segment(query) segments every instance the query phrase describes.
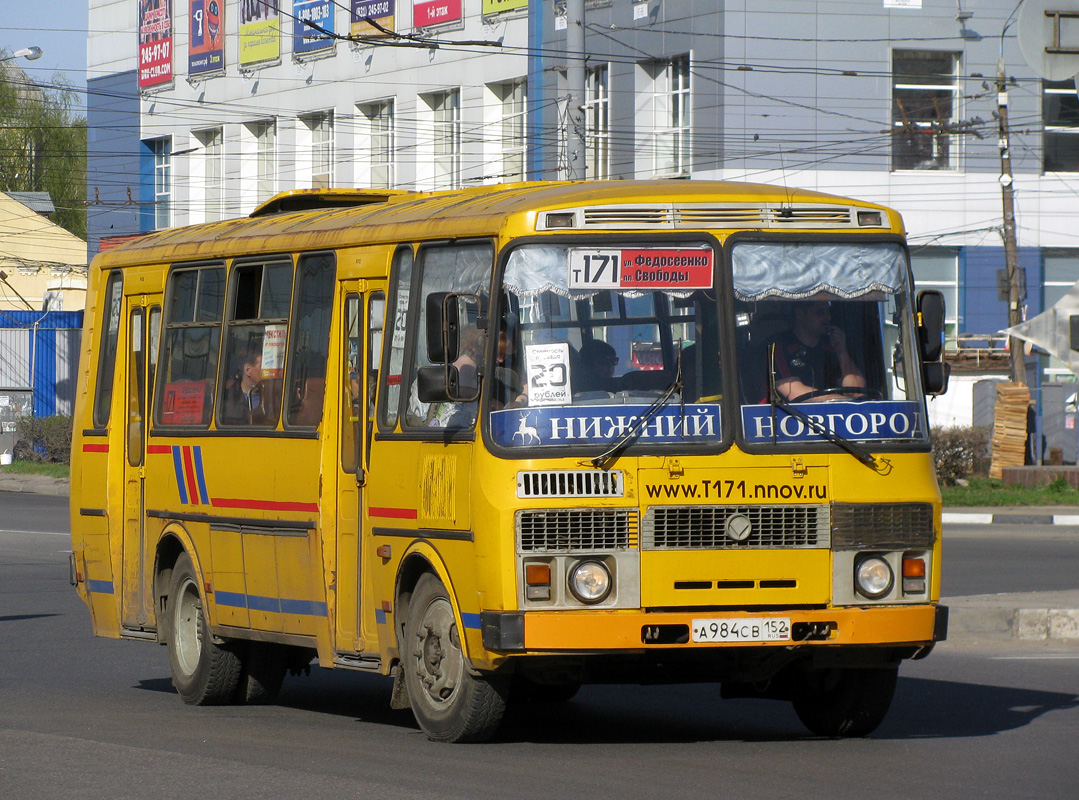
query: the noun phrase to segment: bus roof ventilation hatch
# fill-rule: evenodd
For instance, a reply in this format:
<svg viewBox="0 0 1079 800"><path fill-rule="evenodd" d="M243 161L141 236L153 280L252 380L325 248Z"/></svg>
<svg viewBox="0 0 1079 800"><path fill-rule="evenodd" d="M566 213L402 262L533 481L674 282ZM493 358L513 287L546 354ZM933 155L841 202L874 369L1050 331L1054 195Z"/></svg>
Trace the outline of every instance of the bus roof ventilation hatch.
<svg viewBox="0 0 1079 800"><path fill-rule="evenodd" d="M381 189L375 190L334 189L300 189L281 192L258 206L249 214L251 218L262 217L280 213L287 213L303 211L348 208L388 202L399 197L412 194L406 190Z"/></svg>

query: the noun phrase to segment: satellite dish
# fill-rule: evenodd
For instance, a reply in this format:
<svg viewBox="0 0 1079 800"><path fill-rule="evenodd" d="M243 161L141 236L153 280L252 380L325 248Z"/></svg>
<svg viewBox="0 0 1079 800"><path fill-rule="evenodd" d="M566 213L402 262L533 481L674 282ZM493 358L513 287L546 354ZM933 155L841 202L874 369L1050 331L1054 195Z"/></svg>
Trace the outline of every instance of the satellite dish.
<svg viewBox="0 0 1079 800"><path fill-rule="evenodd" d="M1025 0L1019 13L1017 32L1021 51L1029 67L1039 76L1049 81L1063 81L1079 75L1079 0Z"/></svg>

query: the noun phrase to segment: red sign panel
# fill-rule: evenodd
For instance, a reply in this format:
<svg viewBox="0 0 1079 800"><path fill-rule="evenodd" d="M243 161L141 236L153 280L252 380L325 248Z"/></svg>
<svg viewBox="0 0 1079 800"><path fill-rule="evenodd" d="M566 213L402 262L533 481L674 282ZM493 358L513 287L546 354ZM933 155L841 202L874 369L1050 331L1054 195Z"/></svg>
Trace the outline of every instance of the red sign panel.
<svg viewBox="0 0 1079 800"><path fill-rule="evenodd" d="M462 8L462 0L428 0L424 2L417 2L414 6L414 16L413 27L418 28L432 26L450 22L460 21L463 15Z"/></svg>
<svg viewBox="0 0 1079 800"><path fill-rule="evenodd" d="M691 289L711 288L713 283L713 254L711 250L700 249L642 250L627 250L621 251L619 288Z"/></svg>
<svg viewBox="0 0 1079 800"><path fill-rule="evenodd" d="M139 45L138 62L139 66L138 85L140 89L168 83L172 81L172 46L173 40L171 10L171 0L140 0L138 11L138 27Z"/></svg>

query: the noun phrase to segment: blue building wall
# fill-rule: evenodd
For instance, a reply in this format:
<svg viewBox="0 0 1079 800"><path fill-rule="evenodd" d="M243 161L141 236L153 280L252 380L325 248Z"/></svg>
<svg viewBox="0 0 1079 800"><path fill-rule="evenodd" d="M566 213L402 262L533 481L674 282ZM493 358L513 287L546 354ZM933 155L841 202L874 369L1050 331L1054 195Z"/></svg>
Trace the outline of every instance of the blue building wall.
<svg viewBox="0 0 1079 800"><path fill-rule="evenodd" d="M14 381L12 388L33 388L33 413L37 418L59 414L71 415L77 389L78 363L84 312L80 311L55 311L43 313L36 311L5 311L0 317L0 333L7 342L9 352L26 354L17 364L11 364L19 374L10 376Z"/></svg>
<svg viewBox="0 0 1079 800"><path fill-rule="evenodd" d="M99 251L101 237L132 235L141 232L136 202L141 196L139 165L140 112L136 72L132 71L88 79L87 87L88 153L87 157L88 227L88 256L92 259Z"/></svg>

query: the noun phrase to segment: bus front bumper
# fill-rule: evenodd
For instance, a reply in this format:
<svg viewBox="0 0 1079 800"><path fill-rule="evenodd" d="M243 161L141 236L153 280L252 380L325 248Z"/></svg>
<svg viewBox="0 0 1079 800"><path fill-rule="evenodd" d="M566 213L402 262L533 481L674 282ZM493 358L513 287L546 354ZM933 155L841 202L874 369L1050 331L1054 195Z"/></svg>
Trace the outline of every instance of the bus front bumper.
<svg viewBox="0 0 1079 800"><path fill-rule="evenodd" d="M506 653L592 653L638 651L660 648L695 648L785 646L805 644L865 646L928 645L947 638L948 607L937 604L927 605L849 607L807 610L771 610L767 612L709 611L648 613L636 611L481 612L482 643L487 650ZM711 620L751 635L763 628L752 623L769 620L790 621L786 638L777 639L747 638L741 641L696 642L691 633L694 621Z"/></svg>

